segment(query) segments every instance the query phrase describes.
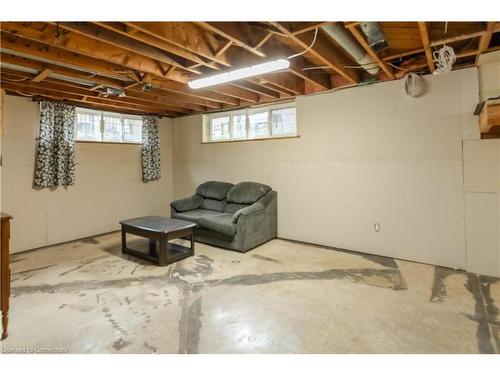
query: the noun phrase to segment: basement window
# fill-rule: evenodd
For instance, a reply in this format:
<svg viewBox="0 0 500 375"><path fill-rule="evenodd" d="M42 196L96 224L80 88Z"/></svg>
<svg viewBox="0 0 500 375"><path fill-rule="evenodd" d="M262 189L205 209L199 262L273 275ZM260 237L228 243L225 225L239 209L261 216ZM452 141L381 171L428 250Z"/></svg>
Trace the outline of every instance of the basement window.
<svg viewBox="0 0 500 375"><path fill-rule="evenodd" d="M83 142L125 143L142 143L142 119L140 116L100 111L83 108L76 108L75 129L75 140Z"/></svg>
<svg viewBox="0 0 500 375"><path fill-rule="evenodd" d="M263 107L205 115L203 119L203 142L207 143L212 142L225 142L249 140L281 138L288 137L297 137L296 110L295 103L287 103L271 106Z"/></svg>

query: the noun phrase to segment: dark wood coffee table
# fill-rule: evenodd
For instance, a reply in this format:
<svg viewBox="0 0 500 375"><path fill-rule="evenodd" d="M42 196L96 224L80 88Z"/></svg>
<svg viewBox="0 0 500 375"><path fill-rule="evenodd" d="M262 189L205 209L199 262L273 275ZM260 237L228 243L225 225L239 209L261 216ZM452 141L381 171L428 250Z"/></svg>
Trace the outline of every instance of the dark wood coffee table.
<svg viewBox="0 0 500 375"><path fill-rule="evenodd" d="M122 252L155 262L160 266L164 266L185 258L194 255L194 247L193 228L197 225L192 222L159 216L145 216L121 221L122 247ZM142 237L149 239L149 254L136 250L127 247L126 236L127 233ZM190 247L183 246L169 241L178 238L189 238L191 242Z"/></svg>

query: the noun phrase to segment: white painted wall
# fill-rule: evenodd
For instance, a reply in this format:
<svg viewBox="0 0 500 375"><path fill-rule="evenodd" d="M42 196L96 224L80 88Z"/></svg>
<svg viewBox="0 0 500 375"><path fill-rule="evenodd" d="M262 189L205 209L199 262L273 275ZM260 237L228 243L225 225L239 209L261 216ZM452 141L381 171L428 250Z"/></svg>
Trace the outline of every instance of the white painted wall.
<svg viewBox="0 0 500 375"><path fill-rule="evenodd" d="M472 272L488 275L500 276L500 140L495 138L490 140L472 140L464 142L464 179L466 226L467 260L467 268Z"/></svg>
<svg viewBox="0 0 500 375"><path fill-rule="evenodd" d="M27 98L5 96L5 131L2 140L3 165L2 178L2 209L13 215L11 246L12 252L16 252L71 240L119 229L118 221L122 219L150 214L169 215L169 203L172 199L173 186L172 147L172 128L171 119L163 118L160 124L162 178L158 181L145 184L141 180L140 145L77 143L76 150L76 182L74 186L65 188L34 190L32 186L35 156L35 141L39 130L38 105Z"/></svg>
<svg viewBox="0 0 500 375"><path fill-rule="evenodd" d="M467 69L444 75L425 77L428 93L419 99L406 98L398 81L297 98L299 139L201 145L201 115L174 119L174 197L180 197L192 194L196 186L203 181L215 179L233 182L252 180L268 184L278 191L278 236L285 238L458 268L466 268L463 179L462 164L462 139L479 138L479 130L473 112L478 100L477 69ZM374 223L381 224L381 232L374 232Z"/></svg>

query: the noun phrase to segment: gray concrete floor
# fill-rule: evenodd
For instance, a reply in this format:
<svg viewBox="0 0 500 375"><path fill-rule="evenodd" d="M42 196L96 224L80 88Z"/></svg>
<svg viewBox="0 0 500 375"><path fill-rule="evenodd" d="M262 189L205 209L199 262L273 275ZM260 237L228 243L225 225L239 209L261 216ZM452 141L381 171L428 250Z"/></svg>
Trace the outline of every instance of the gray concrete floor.
<svg viewBox="0 0 500 375"><path fill-rule="evenodd" d="M500 326L497 307L500 302L500 280L427 265L325 248L282 240L274 240L246 254L227 251L196 243L196 255L167 267L159 267L120 253L120 234L114 233L12 256L12 287L10 336L0 344L3 352L15 350L60 350L75 353L498 353L500 349Z"/></svg>

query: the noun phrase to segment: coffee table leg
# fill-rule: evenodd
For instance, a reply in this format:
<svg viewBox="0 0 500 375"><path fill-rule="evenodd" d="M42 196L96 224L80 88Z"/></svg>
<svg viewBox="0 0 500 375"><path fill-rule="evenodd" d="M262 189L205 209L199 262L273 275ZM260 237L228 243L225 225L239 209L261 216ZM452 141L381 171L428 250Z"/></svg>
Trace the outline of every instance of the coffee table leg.
<svg viewBox="0 0 500 375"><path fill-rule="evenodd" d="M195 231L191 230L191 255L194 255L194 248L195 244L194 239L194 232Z"/></svg>
<svg viewBox="0 0 500 375"><path fill-rule="evenodd" d="M150 238L149 243L149 254L152 256L157 256L157 241L155 240L151 240Z"/></svg>
<svg viewBox="0 0 500 375"><path fill-rule="evenodd" d="M122 224L121 231L122 249L122 253L125 253L126 251L126 232L123 225Z"/></svg>
<svg viewBox="0 0 500 375"><path fill-rule="evenodd" d="M159 243L158 260L158 264L161 266L168 265L168 244L167 237L165 236L161 236Z"/></svg>

